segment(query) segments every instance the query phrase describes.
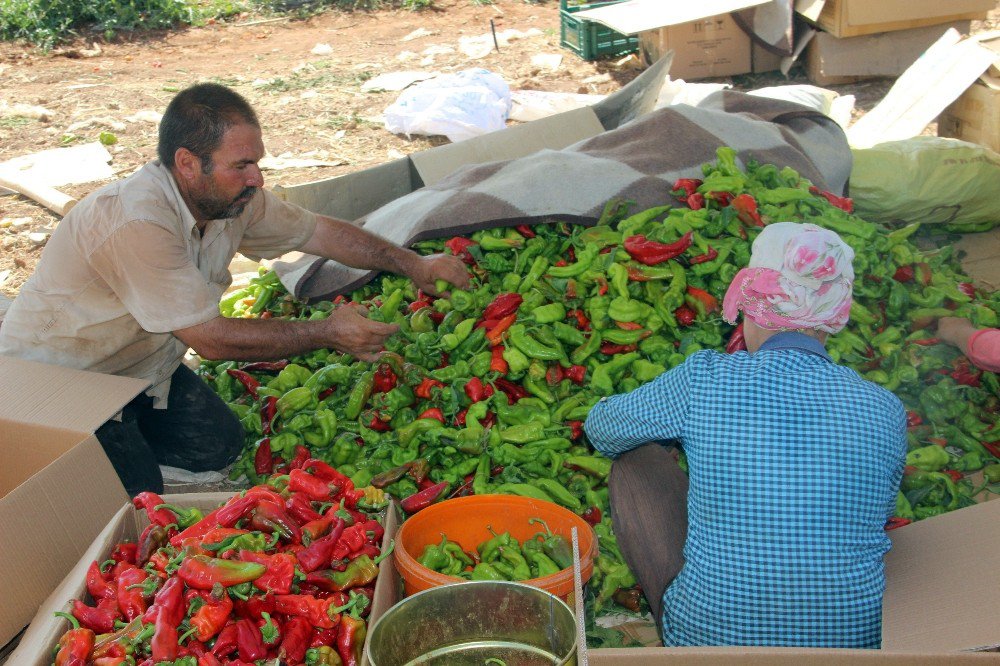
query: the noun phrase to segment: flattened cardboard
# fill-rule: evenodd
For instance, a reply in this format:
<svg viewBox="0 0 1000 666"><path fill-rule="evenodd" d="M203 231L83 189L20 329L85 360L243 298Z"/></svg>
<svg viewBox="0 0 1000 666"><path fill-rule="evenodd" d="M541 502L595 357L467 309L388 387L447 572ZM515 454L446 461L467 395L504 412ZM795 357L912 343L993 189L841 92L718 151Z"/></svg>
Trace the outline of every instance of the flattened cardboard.
<svg viewBox="0 0 1000 666"><path fill-rule="evenodd" d="M951 27L961 34L968 34L970 26L969 20L925 27L846 38L838 38L824 32L817 32L807 45L805 59L807 76L812 83L821 86L836 85L873 77L897 77L905 71L933 44Z"/></svg>
<svg viewBox="0 0 1000 666"><path fill-rule="evenodd" d="M996 7L995 0L879 0L796 0L795 7L796 12L835 37L849 37L884 32L910 29L963 20L985 19L988 12Z"/></svg>
<svg viewBox="0 0 1000 666"><path fill-rule="evenodd" d="M19 666L49 666L52 661L52 649L69 626L65 620L52 616L55 611L66 611L72 599L88 599L86 588L86 572L92 560L103 561L116 543L127 540L134 542L148 523L145 513L136 510L129 502L122 504L102 529L94 531L98 536L91 541L74 566L55 589L40 605L35 604L37 612L17 648L10 656L9 663ZM374 622L390 605L387 600L396 598L389 589L396 578L395 569L391 569L391 575L384 575L391 566L392 557L386 557L380 564L380 572L376 582L369 622ZM166 502L186 507L195 507L207 512L233 497L233 493L216 492L163 495ZM386 535L382 544L383 550L388 548L390 536L395 534L399 521L398 507L391 505L387 512L385 523ZM362 665L368 665L366 649Z"/></svg>
<svg viewBox="0 0 1000 666"><path fill-rule="evenodd" d="M938 119L938 136L955 138L979 144L1000 154L1000 78L984 77L978 82L973 84L942 112Z"/></svg>
<svg viewBox="0 0 1000 666"><path fill-rule="evenodd" d="M147 386L145 381L81 371L0 356L0 459L5 460L0 470L0 532L6 536L0 541L0 595L5 601L0 607L0 645L9 641L28 623L45 597L72 568L95 535L128 497L114 470L92 432Z"/></svg>
<svg viewBox="0 0 1000 666"><path fill-rule="evenodd" d="M575 17L600 23L616 31L626 35L632 35L669 26L674 26L705 19L763 4L771 0L703 0L697 3L665 2L661 0L631 0L574 13Z"/></svg>
<svg viewBox="0 0 1000 666"><path fill-rule="evenodd" d="M740 28L729 14L721 14L712 17L677 25L639 32L640 52L645 61L654 62L668 52L673 52L673 61L670 68L670 74L673 79L692 80L741 74L752 70L751 38Z"/></svg>

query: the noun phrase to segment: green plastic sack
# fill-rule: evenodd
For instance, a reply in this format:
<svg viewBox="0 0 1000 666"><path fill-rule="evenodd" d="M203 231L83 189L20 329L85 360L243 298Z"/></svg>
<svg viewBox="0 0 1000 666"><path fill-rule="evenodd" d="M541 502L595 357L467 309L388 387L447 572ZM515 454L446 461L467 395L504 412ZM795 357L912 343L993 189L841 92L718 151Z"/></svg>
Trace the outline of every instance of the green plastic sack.
<svg viewBox="0 0 1000 666"><path fill-rule="evenodd" d="M894 225L916 222L944 225L944 230L961 233L988 230L1000 224L1000 155L980 145L955 139L926 136L918 136L910 139L883 143L864 149L852 149L854 161L850 179L850 195L854 200L856 213L863 218Z"/></svg>

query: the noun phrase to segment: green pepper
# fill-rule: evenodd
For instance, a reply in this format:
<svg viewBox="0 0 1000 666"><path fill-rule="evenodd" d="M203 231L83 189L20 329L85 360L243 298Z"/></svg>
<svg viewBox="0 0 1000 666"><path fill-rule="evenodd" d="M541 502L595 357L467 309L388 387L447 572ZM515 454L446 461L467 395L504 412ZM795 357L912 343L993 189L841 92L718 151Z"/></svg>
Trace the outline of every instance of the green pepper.
<svg viewBox="0 0 1000 666"><path fill-rule="evenodd" d="M418 436L424 433L444 428L443 424L438 420L431 418L416 419L410 424L395 431L399 443L401 447L408 448L411 443Z"/></svg>
<svg viewBox="0 0 1000 666"><path fill-rule="evenodd" d="M512 426L500 430L500 438L502 441L522 444L542 439L544 436L544 426L540 423L536 421Z"/></svg>
<svg viewBox="0 0 1000 666"><path fill-rule="evenodd" d="M645 359L639 358L632 363L632 371L636 380L643 383L653 380L667 370L663 365L657 363L653 363Z"/></svg>
<svg viewBox="0 0 1000 666"><path fill-rule="evenodd" d="M577 261L566 266L556 266L548 269L548 274L557 278L566 278L579 276L590 268L599 253L600 248L596 245L587 245L577 254Z"/></svg>
<svg viewBox="0 0 1000 666"><path fill-rule="evenodd" d="M649 335L650 331L643 329L634 329L630 330L616 329L609 329L602 332L602 341L605 342L618 345L627 345L636 344L645 337Z"/></svg>
<svg viewBox="0 0 1000 666"><path fill-rule="evenodd" d="M490 526L488 528L494 536L490 539L480 543L477 547L477 551L480 556L480 561L490 563L496 561L500 554L500 549L506 547L517 544L509 532L504 532L500 534L496 534Z"/></svg>
<svg viewBox="0 0 1000 666"><path fill-rule="evenodd" d="M906 464L928 472L932 472L937 471L945 467L950 462L950 457L943 447L935 445L930 445L912 450L906 455Z"/></svg>
<svg viewBox="0 0 1000 666"><path fill-rule="evenodd" d="M508 344L502 353L503 358L508 364L508 374L513 377L517 377L527 370L530 365L530 361L526 355L514 346Z"/></svg>
<svg viewBox="0 0 1000 666"><path fill-rule="evenodd" d="M570 357L571 362L576 365L581 365L589 358L600 349L602 338L601 332L595 329L590 334L586 341L571 352Z"/></svg>
<svg viewBox="0 0 1000 666"><path fill-rule="evenodd" d="M554 502L553 498L546 492L540 488L526 483L504 483L497 487L495 491L500 494L509 494L527 497L550 502Z"/></svg>
<svg viewBox="0 0 1000 666"><path fill-rule="evenodd" d="M432 378L444 382L449 382L460 379L467 379L471 373L471 369L466 361L460 360L450 365L433 370L429 373Z"/></svg>
<svg viewBox="0 0 1000 666"><path fill-rule="evenodd" d="M521 280L517 290L518 293L525 294L538 280L548 269L550 262L545 256L537 256L534 260L531 267Z"/></svg>
<svg viewBox="0 0 1000 666"><path fill-rule="evenodd" d="M349 395L347 403L344 409L345 417L349 420L356 420L370 397L374 386L374 370L368 370L361 375Z"/></svg>
<svg viewBox="0 0 1000 666"><path fill-rule="evenodd" d="M638 321L646 316L646 309L649 307L639 301L631 299L627 296L619 296L611 300L608 309L608 316L613 320L617 322L634 322Z"/></svg>
<svg viewBox="0 0 1000 666"><path fill-rule="evenodd" d="M476 564L471 573L470 580L487 580L496 581L509 580L504 576L491 564L484 562L480 562Z"/></svg>
<svg viewBox="0 0 1000 666"><path fill-rule="evenodd" d="M527 356L531 358L543 360L557 360L565 358L565 353L561 348L557 349L547 346L543 344L528 333L526 327L522 324L514 324L508 330L509 339L513 345Z"/></svg>
<svg viewBox="0 0 1000 666"><path fill-rule="evenodd" d="M536 324L547 324L565 319L566 317L566 310L563 304L558 302L549 304L533 309L532 316Z"/></svg>
<svg viewBox="0 0 1000 666"><path fill-rule="evenodd" d="M434 328L434 324L433 320L430 316L432 309L428 307L422 307L411 314L409 318L409 324L411 329L415 332L419 333L432 331Z"/></svg>
<svg viewBox="0 0 1000 666"><path fill-rule="evenodd" d="M578 469L585 473L593 475L600 479L606 479L610 473L613 462L609 459L592 455L580 455L578 456L570 456L564 461L564 465L568 467Z"/></svg>
<svg viewBox="0 0 1000 666"><path fill-rule="evenodd" d="M540 543L543 550L557 565L560 569L564 569L573 566L573 556L571 546L564 537L553 533L545 521L539 518L530 518L528 524L533 524L537 523L542 525L545 531L544 533L537 533L536 538L541 535L542 539Z"/></svg>
<svg viewBox="0 0 1000 666"><path fill-rule="evenodd" d="M468 318L457 324L453 332L445 334L441 338L440 345L442 349L449 351L453 350L470 335L475 325L475 318Z"/></svg>
<svg viewBox="0 0 1000 666"><path fill-rule="evenodd" d="M574 511L577 511L583 508L580 500L568 490L565 486L554 479L541 477L540 478L532 479L529 483L541 489L551 496L557 503Z"/></svg>
<svg viewBox="0 0 1000 666"><path fill-rule="evenodd" d="M315 393L310 389L303 386L291 389L278 398L276 405L277 413L284 418L290 414L298 411L313 407L317 404L317 398Z"/></svg>
<svg viewBox="0 0 1000 666"><path fill-rule="evenodd" d="M584 343L585 337L582 331L575 327L560 321L556 321L551 324L551 328L554 336L563 343L569 344L574 346L578 346Z"/></svg>

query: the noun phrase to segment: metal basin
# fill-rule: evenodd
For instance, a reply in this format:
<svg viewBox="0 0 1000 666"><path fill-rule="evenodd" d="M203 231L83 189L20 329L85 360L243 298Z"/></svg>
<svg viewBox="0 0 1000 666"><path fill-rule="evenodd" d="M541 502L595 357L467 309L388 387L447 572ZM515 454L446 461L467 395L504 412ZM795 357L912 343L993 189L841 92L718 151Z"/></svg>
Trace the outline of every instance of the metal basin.
<svg viewBox="0 0 1000 666"><path fill-rule="evenodd" d="M488 664L511 666L549 666L569 663L576 653L576 622L572 610L557 597L543 590L519 583L503 581L471 581L435 587L408 597L388 610L371 628L368 639L368 655L372 666L481 666Z"/></svg>

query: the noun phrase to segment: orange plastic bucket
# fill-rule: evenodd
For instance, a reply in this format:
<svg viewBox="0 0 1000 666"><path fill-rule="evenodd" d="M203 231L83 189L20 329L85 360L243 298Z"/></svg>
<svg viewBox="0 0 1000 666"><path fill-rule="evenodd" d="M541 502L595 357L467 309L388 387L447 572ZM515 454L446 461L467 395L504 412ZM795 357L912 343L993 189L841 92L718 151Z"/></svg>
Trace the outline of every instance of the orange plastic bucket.
<svg viewBox="0 0 1000 666"><path fill-rule="evenodd" d="M394 551L394 562L404 581L404 593L408 596L436 586L466 581L462 578L442 574L421 565L417 560L427 545L439 543L443 534L469 552L474 552L478 544L493 537L488 526L498 533L507 532L522 542L545 530L539 524L527 522L532 518L539 518L545 521L553 533L562 536L572 545L572 528L577 527L582 582L586 583L591 576L598 549L596 537L590 525L576 514L554 503L521 496L493 494L455 498L432 505L407 518L399 530ZM547 591L564 599L574 590L573 571L571 566L551 575L521 582Z"/></svg>

